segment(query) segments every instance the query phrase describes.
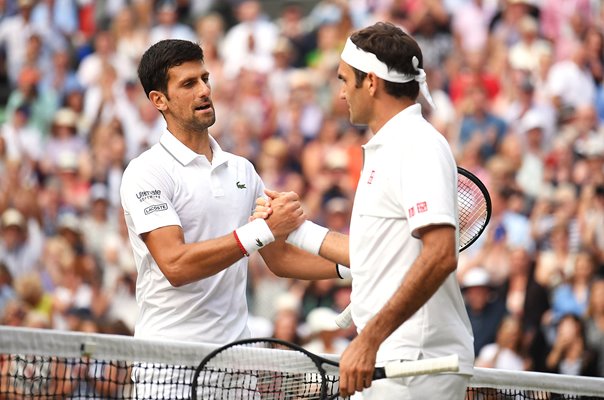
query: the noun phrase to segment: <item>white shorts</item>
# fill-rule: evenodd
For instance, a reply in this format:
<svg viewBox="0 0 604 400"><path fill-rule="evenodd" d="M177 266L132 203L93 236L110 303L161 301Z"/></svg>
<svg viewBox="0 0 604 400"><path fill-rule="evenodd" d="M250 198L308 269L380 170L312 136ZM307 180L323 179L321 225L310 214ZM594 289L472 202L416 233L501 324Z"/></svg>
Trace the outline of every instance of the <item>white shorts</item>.
<svg viewBox="0 0 604 400"><path fill-rule="evenodd" d="M392 400L442 399L453 400L465 400L467 385L471 376L466 375L452 374L434 374L432 375L421 375L410 377L390 379L384 379L373 381L371 387L366 389L362 392L354 395L351 400L381 400L385 399Z"/></svg>

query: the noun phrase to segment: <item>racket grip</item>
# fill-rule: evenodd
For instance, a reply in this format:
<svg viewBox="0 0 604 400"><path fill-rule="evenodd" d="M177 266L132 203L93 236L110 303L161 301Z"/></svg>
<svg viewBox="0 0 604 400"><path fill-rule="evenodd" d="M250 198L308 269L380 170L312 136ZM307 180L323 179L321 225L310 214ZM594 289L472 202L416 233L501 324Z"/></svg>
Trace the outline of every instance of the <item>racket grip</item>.
<svg viewBox="0 0 604 400"><path fill-rule="evenodd" d="M348 328L352 323L351 307L350 303L343 312L336 316L335 321L338 326L343 329Z"/></svg>
<svg viewBox="0 0 604 400"><path fill-rule="evenodd" d="M384 368L385 376L390 378L395 377L401 377L428 374L433 374L445 372L459 372L459 358L457 354L453 354L448 356L410 361L392 362L385 365Z"/></svg>

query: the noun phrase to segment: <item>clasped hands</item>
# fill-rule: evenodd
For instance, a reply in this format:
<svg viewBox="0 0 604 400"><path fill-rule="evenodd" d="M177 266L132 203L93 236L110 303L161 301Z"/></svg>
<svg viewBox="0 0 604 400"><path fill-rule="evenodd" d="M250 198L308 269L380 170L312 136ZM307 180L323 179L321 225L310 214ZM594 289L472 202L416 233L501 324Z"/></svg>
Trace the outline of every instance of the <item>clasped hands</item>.
<svg viewBox="0 0 604 400"><path fill-rule="evenodd" d="M258 218L265 219L268 225L276 239L285 239L290 233L296 229L306 220L306 216L303 211L298 194L294 192L281 192L265 189L266 197L261 197L256 200L256 207L250 219L253 220Z"/></svg>

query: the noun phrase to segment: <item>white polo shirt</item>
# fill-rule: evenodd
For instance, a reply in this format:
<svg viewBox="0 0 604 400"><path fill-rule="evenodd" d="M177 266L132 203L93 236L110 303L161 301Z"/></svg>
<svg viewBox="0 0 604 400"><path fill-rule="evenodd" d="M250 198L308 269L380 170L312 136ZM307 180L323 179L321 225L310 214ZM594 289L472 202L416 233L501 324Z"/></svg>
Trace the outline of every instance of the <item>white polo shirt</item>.
<svg viewBox="0 0 604 400"><path fill-rule="evenodd" d="M352 283L352 317L360 331L399 287L408 270L420 253L422 242L412 234L419 228L433 224L448 224L457 226L457 176L455 162L446 139L422 117L420 104L415 104L402 111L385 124L363 148L365 156L363 169L355 196L350 229L350 248ZM456 278L453 272L429 301L389 337L378 350L377 362L398 359L416 359L422 354L424 358L448 355L454 353L459 354L462 373L471 373L474 357L471 327Z"/></svg>
<svg viewBox="0 0 604 400"><path fill-rule="evenodd" d="M213 160L211 165L205 156L194 153L166 130L157 144L130 162L124 173L121 188L121 197L138 273L136 292L139 314L135 327L135 336L145 338L164 338L221 344L251 336L247 324L248 313L246 300L247 258L242 259L215 275L180 287L173 287L160 270L140 236L141 234L164 226L177 225L183 228L185 243L204 241L228 234L246 223L254 208L256 198L263 194L263 183L250 162L244 158L222 151L216 141L210 136Z"/></svg>

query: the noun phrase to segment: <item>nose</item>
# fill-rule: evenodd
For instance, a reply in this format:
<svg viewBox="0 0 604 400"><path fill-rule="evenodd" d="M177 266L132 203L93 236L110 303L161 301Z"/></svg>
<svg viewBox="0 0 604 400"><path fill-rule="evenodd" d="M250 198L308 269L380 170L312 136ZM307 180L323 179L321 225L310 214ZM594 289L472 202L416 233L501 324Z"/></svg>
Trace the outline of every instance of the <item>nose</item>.
<svg viewBox="0 0 604 400"><path fill-rule="evenodd" d="M198 95L201 97L207 97L211 93L211 89L209 83L210 82L206 82L200 78L198 88Z"/></svg>
<svg viewBox="0 0 604 400"><path fill-rule="evenodd" d="M339 95L340 99L345 100L346 100L346 95L345 86L342 84L339 91Z"/></svg>

